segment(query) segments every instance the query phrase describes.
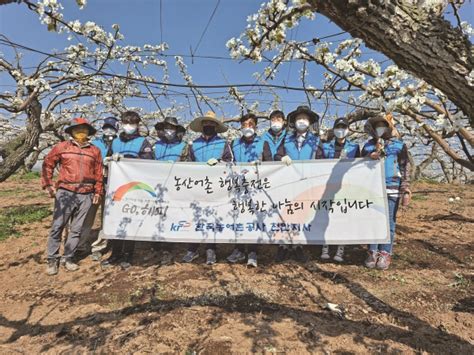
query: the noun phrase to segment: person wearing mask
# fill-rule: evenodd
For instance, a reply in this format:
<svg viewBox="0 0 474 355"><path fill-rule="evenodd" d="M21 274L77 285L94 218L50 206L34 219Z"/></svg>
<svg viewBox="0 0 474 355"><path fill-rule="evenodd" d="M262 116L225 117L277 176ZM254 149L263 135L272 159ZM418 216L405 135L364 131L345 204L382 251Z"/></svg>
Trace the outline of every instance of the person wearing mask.
<svg viewBox="0 0 474 355"><path fill-rule="evenodd" d="M286 134L286 121L285 116L283 112L279 110L276 110L271 113L269 117L270 121L270 129L261 136L264 142L263 149L263 161L273 161L279 147L285 138Z"/></svg>
<svg viewBox="0 0 474 355"><path fill-rule="evenodd" d="M275 157L275 161L282 161L287 165L291 165L293 160L311 160L316 158L322 148L319 136L314 135L310 130L311 126L318 122L319 116L307 106L299 106L296 110L288 114L288 123L290 128L294 128L294 132L287 135L277 150ZM280 245L275 259L278 262L285 260L289 254L290 248L285 245ZM304 253L302 246L296 246L294 249L294 257L296 261L305 262L307 258Z"/></svg>
<svg viewBox="0 0 474 355"><path fill-rule="evenodd" d="M154 150L154 159L161 161L166 161L172 163L180 161L186 161L187 157L187 143L183 139L186 129L181 125L179 125L176 117L165 117L164 122L159 122L155 125L155 129L160 139L155 143ZM173 262L173 256L171 248L171 243L165 243L158 243L162 245L161 265L167 265Z"/></svg>
<svg viewBox="0 0 474 355"><path fill-rule="evenodd" d="M107 247L107 239L103 238L102 227L97 238L95 241L91 241L91 233L99 206L98 204L92 206L89 211L84 222L81 232L80 241L76 252L84 255L90 252L92 260L96 261L100 261L103 252ZM114 117L106 117L102 126L102 135L93 139L90 143L100 149L101 154L104 164L104 169L103 173L104 177L103 184L105 187L107 183L107 172L106 159L112 156L112 141L117 137L118 129L118 119ZM105 199L102 199L100 205L101 215L103 215L105 204Z"/></svg>
<svg viewBox="0 0 474 355"><path fill-rule="evenodd" d="M122 132L112 142L112 159L117 160L121 158L154 159L153 150L151 145L147 139L140 134L139 129L139 125L141 121L139 114L133 111L126 111L121 115ZM110 241L112 252L108 259L102 261L101 265L105 268L118 264L124 269L128 269L131 265L135 248L135 242L131 240L124 240L112 239Z"/></svg>
<svg viewBox="0 0 474 355"><path fill-rule="evenodd" d="M240 120L241 125L241 129L240 129L242 136L233 140L231 143L226 146L222 160L228 162L257 163L262 160L263 148L263 139L256 134L257 125L258 121L256 115L249 113L242 116ZM236 263L246 259L245 249L248 250L247 266L257 267L257 244L246 245L238 244L227 259L231 263Z"/></svg>
<svg viewBox="0 0 474 355"><path fill-rule="evenodd" d="M369 245L368 257L365 262L365 266L369 268L377 268L383 270L389 269L391 262L396 225L396 217L400 201L400 199L405 207L410 203L411 196L411 192L409 188L410 166L407 147L398 135L393 122L393 118L391 114L384 115L382 114L368 119L364 127L366 132L372 137L364 146L362 150L362 156L374 159L384 159L385 175L385 182L388 199L388 206L390 233L390 242L386 244L375 244Z"/></svg>
<svg viewBox="0 0 474 355"><path fill-rule="evenodd" d="M48 239L47 252L48 258L47 275L57 275L60 261L68 271L76 271L79 267L74 261L75 254L83 224L91 205L97 205L103 192L102 157L99 149L89 143L89 137L94 135L96 131L85 118L76 118L65 130L73 139L56 144L45 157L42 168L42 188L48 191L51 198L55 198L52 227ZM59 252L61 241L61 235L69 220L70 221L69 232L64 248L63 256L61 258ZM59 172L56 184L53 186L53 176L55 168L59 165Z"/></svg>
<svg viewBox="0 0 474 355"><path fill-rule="evenodd" d="M190 129L202 135L193 142L189 149L188 161L197 162L205 162L210 166L216 165L222 158L226 144L226 140L217 134L226 132L228 128L221 120L217 119L214 112L210 111L204 115L206 116L195 118L189 125ZM193 243L188 246L188 250L183 258L183 262L189 263L199 257L198 249L199 243ZM216 247L215 243L208 243L206 246L206 264L211 265L216 262Z"/></svg>
<svg viewBox="0 0 474 355"><path fill-rule="evenodd" d="M352 159L360 157L360 149L358 144L351 141L347 138L349 131L349 123L346 118L339 118L334 122L333 131L334 139L321 145L323 150L319 151L316 158L325 159ZM338 262L343 262L344 252L344 245L338 245L334 260ZM322 249L321 258L322 260L326 260L330 259L329 250L329 245L323 245Z"/></svg>

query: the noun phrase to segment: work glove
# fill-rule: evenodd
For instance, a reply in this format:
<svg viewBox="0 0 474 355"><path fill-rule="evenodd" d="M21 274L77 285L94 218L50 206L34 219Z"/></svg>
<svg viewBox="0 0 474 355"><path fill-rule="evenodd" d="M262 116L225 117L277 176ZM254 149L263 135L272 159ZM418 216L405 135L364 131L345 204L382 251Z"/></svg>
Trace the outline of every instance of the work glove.
<svg viewBox="0 0 474 355"><path fill-rule="evenodd" d="M288 166L292 164L292 160L288 155L284 155L286 156L282 157L281 161L287 165Z"/></svg>
<svg viewBox="0 0 474 355"><path fill-rule="evenodd" d="M103 165L106 165L112 161L112 157L109 156L109 157L104 158L103 163Z"/></svg>
<svg viewBox="0 0 474 355"><path fill-rule="evenodd" d="M254 160L256 161L252 161L250 164L254 165L258 165L262 163L261 162L260 160Z"/></svg>
<svg viewBox="0 0 474 355"><path fill-rule="evenodd" d="M218 162L218 160L214 158L210 158L207 162L207 163L209 166L213 166L217 164Z"/></svg>
<svg viewBox="0 0 474 355"><path fill-rule="evenodd" d="M123 156L118 153L114 153L112 156L112 160L116 162L120 161L120 160Z"/></svg>

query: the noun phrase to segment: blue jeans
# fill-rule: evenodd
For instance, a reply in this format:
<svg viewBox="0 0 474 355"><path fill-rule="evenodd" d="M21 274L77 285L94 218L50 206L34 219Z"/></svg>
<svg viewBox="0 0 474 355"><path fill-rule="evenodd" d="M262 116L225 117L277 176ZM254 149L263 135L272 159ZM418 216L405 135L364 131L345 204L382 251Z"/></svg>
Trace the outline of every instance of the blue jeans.
<svg viewBox="0 0 474 355"><path fill-rule="evenodd" d="M388 199L389 218L390 234L390 244L369 244L369 251L384 251L392 255L392 251L395 234L396 224L396 217L399 205L400 199L398 196L390 196L389 194Z"/></svg>

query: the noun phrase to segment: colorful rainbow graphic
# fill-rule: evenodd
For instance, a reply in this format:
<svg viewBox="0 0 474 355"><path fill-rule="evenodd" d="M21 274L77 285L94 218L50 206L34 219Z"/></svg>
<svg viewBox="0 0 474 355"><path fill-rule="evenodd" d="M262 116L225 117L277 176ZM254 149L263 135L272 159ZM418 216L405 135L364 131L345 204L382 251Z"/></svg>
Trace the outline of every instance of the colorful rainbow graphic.
<svg viewBox="0 0 474 355"><path fill-rule="evenodd" d="M157 196L153 188L147 184L140 182L135 181L123 185L118 188L115 192L114 194L113 201L121 201L125 194L126 194L131 191L138 190L143 190L149 193L152 197L156 197Z"/></svg>

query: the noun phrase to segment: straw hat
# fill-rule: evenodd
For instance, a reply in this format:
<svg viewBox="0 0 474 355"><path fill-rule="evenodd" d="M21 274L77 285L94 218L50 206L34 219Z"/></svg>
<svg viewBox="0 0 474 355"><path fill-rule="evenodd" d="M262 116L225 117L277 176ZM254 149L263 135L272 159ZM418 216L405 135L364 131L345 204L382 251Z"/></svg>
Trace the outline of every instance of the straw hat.
<svg viewBox="0 0 474 355"><path fill-rule="evenodd" d="M228 128L221 120L217 118L214 112L210 111L208 111L204 116L200 117L198 117L191 122L189 126L190 129L196 132L201 132L202 134L203 122L208 121L214 122L217 124L216 128L216 132L218 133L222 133L227 132Z"/></svg>

